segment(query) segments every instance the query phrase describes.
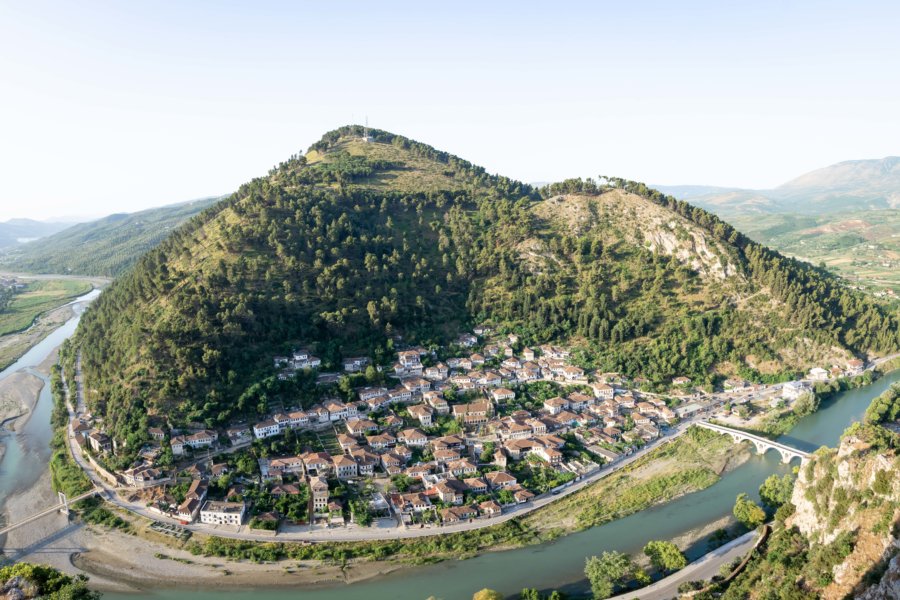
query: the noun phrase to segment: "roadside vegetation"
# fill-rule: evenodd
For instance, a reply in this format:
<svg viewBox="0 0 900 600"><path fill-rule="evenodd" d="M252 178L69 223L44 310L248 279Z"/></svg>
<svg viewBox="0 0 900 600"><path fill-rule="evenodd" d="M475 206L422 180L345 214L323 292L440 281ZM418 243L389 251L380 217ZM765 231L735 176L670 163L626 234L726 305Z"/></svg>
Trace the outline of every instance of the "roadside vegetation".
<svg viewBox="0 0 900 600"><path fill-rule="evenodd" d="M52 486L55 491L64 493L68 497L74 497L90 490L92 486L86 474L73 460L67 440L68 413L65 402L65 390L62 378L62 368L57 364L52 367L50 380L53 405L51 416L51 424L54 430L51 442L51 448L52 452L49 464Z"/></svg>

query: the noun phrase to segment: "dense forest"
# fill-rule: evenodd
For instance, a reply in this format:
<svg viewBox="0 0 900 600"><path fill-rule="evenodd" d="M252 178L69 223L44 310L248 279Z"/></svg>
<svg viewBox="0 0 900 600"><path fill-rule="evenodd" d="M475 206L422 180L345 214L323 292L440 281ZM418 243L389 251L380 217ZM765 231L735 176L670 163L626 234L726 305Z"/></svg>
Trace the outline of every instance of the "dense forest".
<svg viewBox="0 0 900 600"><path fill-rule="evenodd" d="M93 221L74 225L33 243L19 245L0 258L0 263L4 268L32 273L74 274L115 277L129 268L145 253L157 245L182 223L217 200L210 198L126 214L115 214Z"/></svg>
<svg viewBox="0 0 900 600"><path fill-rule="evenodd" d="M373 143L360 141L361 127L347 127L327 134L305 154L298 154L185 223L109 287L84 315L77 337L92 392L88 399L118 437L142 437L147 413L164 412L175 421L221 426L240 416L254 418L266 405L266 394L278 394L286 404L311 398L307 379L273 385L272 357L299 345L309 346L332 369L344 355L367 354L385 362L397 343L446 344L475 322L488 321L501 330L519 332L527 343L570 341L583 364L643 377L658 385L683 374L705 383L730 369L751 377L778 376L756 370L765 360L787 370L808 366L818 352L837 346L859 355L898 348L897 318L825 273L757 245L714 216L632 182L614 179L568 181L537 190L401 136L372 129Z"/></svg>

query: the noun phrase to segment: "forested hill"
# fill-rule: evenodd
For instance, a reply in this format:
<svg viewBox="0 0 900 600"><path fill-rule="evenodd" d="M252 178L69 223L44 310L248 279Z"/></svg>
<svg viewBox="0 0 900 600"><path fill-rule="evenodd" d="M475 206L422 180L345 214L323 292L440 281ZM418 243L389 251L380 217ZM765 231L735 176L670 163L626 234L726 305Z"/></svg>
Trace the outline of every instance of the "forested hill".
<svg viewBox="0 0 900 600"><path fill-rule="evenodd" d="M76 274L115 277L131 266L145 253L163 240L182 223L221 198L206 198L132 213L115 214L93 221L74 225L34 243L20 245L0 258L0 265L6 269L33 273Z"/></svg>
<svg viewBox="0 0 900 600"><path fill-rule="evenodd" d="M176 422L203 421L214 427L239 417L254 418L278 400L311 402L316 394L300 384L278 382L273 376L272 357L302 344L311 347L330 369L342 356L366 354L389 361L397 335L405 343L444 344L477 322L490 322L500 331L517 331L525 342L567 341L577 348L577 360L586 365L645 377L657 385L683 374L700 382L735 373L756 379L898 347L897 316L842 287L839 280L755 244L711 214L625 180L569 181L537 190L411 140L374 129L372 143L361 140L358 126L327 133L306 155L296 155L186 223L109 287L84 315L77 335L93 394L89 400L119 438L145 429L145 414L163 411Z"/></svg>

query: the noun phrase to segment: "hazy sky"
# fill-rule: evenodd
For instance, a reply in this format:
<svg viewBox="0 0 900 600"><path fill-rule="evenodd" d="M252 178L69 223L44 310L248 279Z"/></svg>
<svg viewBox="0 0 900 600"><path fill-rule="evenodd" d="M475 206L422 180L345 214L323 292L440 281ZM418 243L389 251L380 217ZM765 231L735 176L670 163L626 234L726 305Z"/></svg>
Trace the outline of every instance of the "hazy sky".
<svg viewBox="0 0 900 600"><path fill-rule="evenodd" d="M127 2L0 0L0 218L107 214L225 193L317 140L327 130L368 117L371 125L431 144L498 172L527 181L548 181L573 176L617 175L654 183L695 183L768 188L811 169L842 160L900 154L900 2L533 2L409 2Z"/></svg>

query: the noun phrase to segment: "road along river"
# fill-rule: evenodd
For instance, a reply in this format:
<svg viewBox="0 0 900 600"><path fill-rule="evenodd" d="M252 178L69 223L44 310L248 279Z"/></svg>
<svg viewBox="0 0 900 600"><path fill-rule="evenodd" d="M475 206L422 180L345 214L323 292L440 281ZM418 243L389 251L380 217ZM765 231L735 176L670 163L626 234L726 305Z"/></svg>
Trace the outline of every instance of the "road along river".
<svg viewBox="0 0 900 600"><path fill-rule="evenodd" d="M769 474L788 472L791 467L782 464L777 453L771 452L763 456L754 456L745 464L726 474L711 487L625 518L541 545L502 552L489 552L474 558L409 569L359 583L324 587L264 588L251 590L215 591L176 589L149 590L136 594L106 593L106 600L174 600L187 597L198 600L284 600L300 597L306 600L389 600L424 599L432 595L443 600L469 600L478 589L488 586L512 597L524 587L582 592L586 589L583 572L585 558L608 549L637 554L646 542L653 539L675 539L729 516L737 493L746 492L755 497L759 486ZM823 403L819 411L805 418L787 435L778 440L805 450L814 450L823 445L835 446L844 428L860 418L871 400L900 378L900 371L895 371L869 386L841 393ZM686 551L691 560L708 551L704 540Z"/></svg>

